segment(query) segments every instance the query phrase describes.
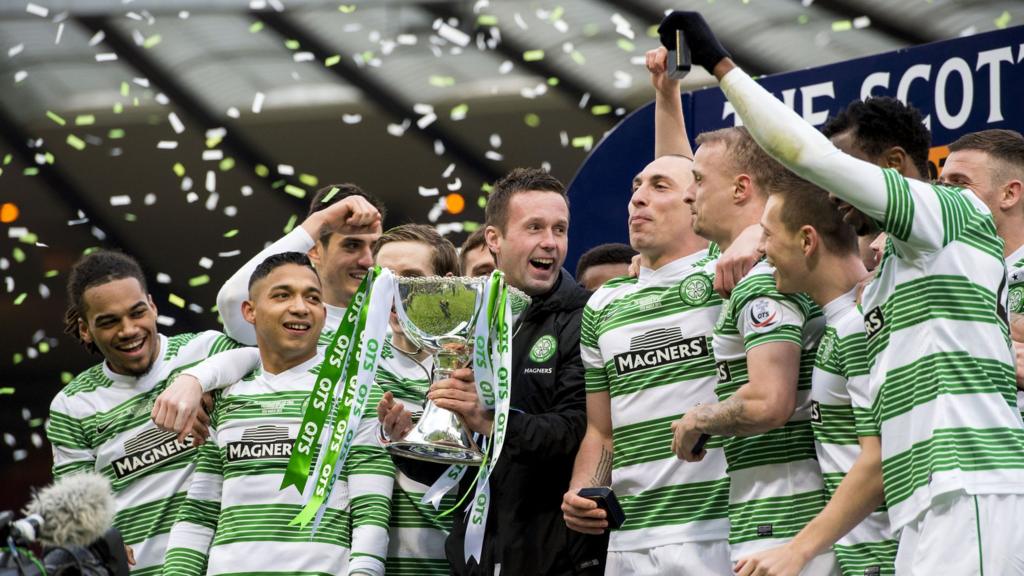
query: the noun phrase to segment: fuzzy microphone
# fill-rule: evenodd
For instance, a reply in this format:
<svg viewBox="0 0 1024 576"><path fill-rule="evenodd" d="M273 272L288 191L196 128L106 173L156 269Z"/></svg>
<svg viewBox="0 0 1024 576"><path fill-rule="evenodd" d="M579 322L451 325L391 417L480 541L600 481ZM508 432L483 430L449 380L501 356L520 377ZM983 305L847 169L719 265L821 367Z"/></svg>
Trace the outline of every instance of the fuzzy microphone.
<svg viewBox="0 0 1024 576"><path fill-rule="evenodd" d="M84 547L102 537L112 525L115 513L115 503L110 482L102 475L92 472L85 472L64 477L47 487L37 492L24 510L27 518L17 522L30 524L40 542L45 546L73 547L78 546Z"/></svg>

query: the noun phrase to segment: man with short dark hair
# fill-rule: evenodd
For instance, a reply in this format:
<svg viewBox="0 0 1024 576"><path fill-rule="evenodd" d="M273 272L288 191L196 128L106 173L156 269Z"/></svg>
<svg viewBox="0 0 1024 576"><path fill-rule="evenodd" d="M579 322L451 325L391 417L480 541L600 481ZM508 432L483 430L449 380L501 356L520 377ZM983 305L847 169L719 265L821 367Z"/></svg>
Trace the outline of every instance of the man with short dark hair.
<svg viewBox="0 0 1024 576"><path fill-rule="evenodd" d="M897 542L893 539L884 505L880 440L870 421L870 406L865 403L869 371L863 318L856 305L858 287L869 275L859 256L853 227L846 224L825 191L788 172L790 181L771 193L762 220L767 259L775 268L776 285L781 293L806 292L823 309L827 324L818 349L811 381L812 423L817 454L830 500L826 507L787 544L740 560L741 571L747 565L797 574L817 551L833 548L844 576L893 573Z"/></svg>
<svg viewBox="0 0 1024 576"><path fill-rule="evenodd" d="M455 512L453 530L445 545L453 574L529 574L546 575L599 574L605 551L602 539L571 533L563 523L559 506L572 471L572 462L585 429L584 380L579 348L580 317L589 293L579 287L561 267L565 257L569 219L568 200L561 182L543 170L517 168L494 184L486 210L486 240L508 284L527 293L533 301L522 314L513 338L511 400L503 451L490 477L491 505L486 524L481 559L465 562L464 550L468 518L462 509ZM473 432L490 435L494 414L483 409L477 397L471 369L456 370L452 378L434 383L428 396L437 406L457 412ZM399 405L382 403L377 410L390 439L400 439L409 427L410 415ZM398 466L426 483L434 482L442 469L414 465L405 459ZM474 474L467 474L460 486L460 494L467 491Z"/></svg>
<svg viewBox="0 0 1024 576"><path fill-rule="evenodd" d="M485 228L480 227L468 236L459 249L461 269L461 275L470 277L487 276L495 269L494 258L487 245L484 233Z"/></svg>
<svg viewBox="0 0 1024 576"><path fill-rule="evenodd" d="M136 261L123 253L100 249L80 258L71 269L67 286L69 307L65 329L104 361L76 376L52 401L46 435L53 447L53 474L56 479L80 471L95 471L111 478L117 513L113 522L134 552L134 569L150 574L160 572L173 519L180 507L195 466L195 438L186 435L191 426L177 440L174 433L159 430L148 417L156 398L178 370L238 344L216 331L165 336L157 331L157 307L149 294L143 272Z"/></svg>
<svg viewBox="0 0 1024 576"><path fill-rule="evenodd" d="M1014 130L991 129L965 135L949 145L950 152L940 178L942 183L971 189L986 205L992 213L998 235L1004 242L1003 252L1008 274L1008 309L1017 363L1018 404L1024 413L1024 331L1024 260L1024 168L1024 137Z"/></svg>
<svg viewBox="0 0 1024 576"><path fill-rule="evenodd" d="M633 258L638 252L628 245L619 243L608 243L599 245L589 250L582 255L577 263L576 276L577 282L587 290L594 291L611 279L628 275L629 267Z"/></svg>
<svg viewBox="0 0 1024 576"><path fill-rule="evenodd" d="M386 481L387 494L367 493L367 485L376 475L358 474L353 457L346 460L324 504L318 530L313 534L313 525L297 525L293 522L319 483L307 482L304 492L281 488L296 438L300 437L305 406L317 383L320 364L325 360L317 345L325 319L320 280L307 255L297 252L272 254L256 267L249 280L249 298L242 305L242 315L255 327L260 363L252 373L218 393L212 417L212 439L201 447L187 499L172 531L164 574L186 576L248 573L273 574L384 574L383 557L387 535L383 519L389 512L384 501L390 493L390 477ZM355 433L351 452L383 452L376 442L374 428L360 426ZM321 441L333 432L328 426Z"/></svg>
<svg viewBox="0 0 1024 576"><path fill-rule="evenodd" d="M862 302L870 370L868 405L881 438L883 483L892 528L901 534L895 572L905 574L995 574L1012 572L1024 564L1024 533L1016 528L1024 512L1024 427L1014 399L1014 367L1005 324L1006 270L1002 242L996 235L991 212L975 194L910 178L839 151L826 138L736 66L698 12L676 12L669 16L685 34L694 62L713 73L745 126L764 149L788 168L829 191L878 224L890 235L877 279L867 286ZM754 572L745 566L741 574Z"/></svg>

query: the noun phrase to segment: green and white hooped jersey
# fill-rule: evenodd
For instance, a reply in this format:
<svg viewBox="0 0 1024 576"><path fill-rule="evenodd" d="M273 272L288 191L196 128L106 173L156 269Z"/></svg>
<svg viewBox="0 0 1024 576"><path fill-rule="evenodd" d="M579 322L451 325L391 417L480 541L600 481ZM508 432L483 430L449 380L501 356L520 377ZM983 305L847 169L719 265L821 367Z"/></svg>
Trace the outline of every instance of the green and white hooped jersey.
<svg viewBox="0 0 1024 576"><path fill-rule="evenodd" d="M728 535L728 481L720 438L708 443L706 459L696 465L679 460L671 450L672 423L697 404L714 402L716 374L710 336L722 302L712 288L714 265L702 251L654 270L641 269L639 278L617 278L606 283L590 299L584 311L581 328L581 351L588 394L607 391L610 395L613 443L612 485L627 517L621 529L611 531L609 551L641 550L676 543L726 539Z"/></svg>
<svg viewBox="0 0 1024 576"><path fill-rule="evenodd" d="M853 409L870 404L867 400L869 374L863 316L856 304L856 288L826 305L823 309L827 324L818 348L812 379L812 425L818 459L827 493L831 497L860 454L859 436L876 436L867 411ZM897 541L893 539L884 504L832 546L844 576L860 576L864 574L890 575L895 573L895 560Z"/></svg>
<svg viewBox="0 0 1024 576"><path fill-rule="evenodd" d="M882 222L890 237L875 280L865 290L862 305L871 371L870 392L872 418L882 438L883 480L892 528L898 530L928 509L935 496L962 489L969 494L1024 493L1024 430L1016 399L1014 363L1008 343L1007 325L1000 313L1007 283L1002 240L997 236L991 214L972 192L907 179L892 170L883 170L889 205Z"/></svg>
<svg viewBox="0 0 1024 576"><path fill-rule="evenodd" d="M1006 262L1008 278L1008 309L1009 313L1019 315L1024 314L1024 244L1006 258ZM1018 406L1024 418L1024 391L1018 390L1017 394Z"/></svg>
<svg viewBox="0 0 1024 576"><path fill-rule="evenodd" d="M444 543L452 525L451 515L439 517L441 513L455 505L457 499L454 493L443 496L439 510L435 510L430 504L422 504L421 500L430 487L411 479L398 469L391 499L390 536L386 564L386 574L400 576L447 576L451 570L445 554ZM394 349L389 336L381 350L380 361L376 381L382 393L390 391L409 411L419 411L423 409L428 388L432 359L428 356L422 364Z"/></svg>
<svg viewBox="0 0 1024 576"><path fill-rule="evenodd" d="M793 383L797 391L796 410L784 426L760 435L728 438L723 444L731 483L729 512L731 555L736 559L752 552L779 545L792 537L823 509L826 498L810 425L811 415L810 389L816 347L824 329L824 319L819 308L805 295L783 295L776 290L773 268L762 260L737 285L723 309L714 333L714 350L719 379L716 390L719 401L725 401L748 382L747 352L760 345L775 342L791 342L801 348L799 380Z"/></svg>
<svg viewBox="0 0 1024 576"><path fill-rule="evenodd" d="M233 574L349 574L356 570L383 575L390 493L394 468L377 441L375 420L364 419L357 430L354 444L327 502L323 518L315 535L311 536L312 522L304 528L288 524L304 507L305 498L316 486L312 473L302 495L293 488L280 489L309 395L313 390L322 356L317 357L276 375L257 369L252 375L219 392L211 422L211 439L199 449L196 471L171 536L164 573L170 576ZM381 395L372 392L368 405L375 406ZM327 426L322 441L330 437L331 426Z"/></svg>
<svg viewBox="0 0 1024 576"><path fill-rule="evenodd" d="M184 500L193 471L196 452L190 436L183 444L177 441L176 434L157 429L150 416L155 400L177 373L211 355L238 345L218 331L167 336L159 335L159 355L148 373L138 378L115 374L103 362L79 374L52 401L47 431L53 450L55 479L80 471L96 471L110 479L114 491L117 511L114 524L121 532L125 543L132 546L136 562L132 574L149 575L161 573L169 533L176 514Z"/></svg>

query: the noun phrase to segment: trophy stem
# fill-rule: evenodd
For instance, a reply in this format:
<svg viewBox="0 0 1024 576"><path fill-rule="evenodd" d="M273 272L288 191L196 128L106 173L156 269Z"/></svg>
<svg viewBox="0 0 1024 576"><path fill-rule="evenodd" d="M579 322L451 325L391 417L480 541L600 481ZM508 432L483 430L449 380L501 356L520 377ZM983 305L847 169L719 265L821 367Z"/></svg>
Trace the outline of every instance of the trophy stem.
<svg viewBox="0 0 1024 576"><path fill-rule="evenodd" d="M457 463L476 465L482 463L483 455L461 418L457 414L437 406L431 401L427 401L422 415L415 428L402 440L390 443L385 447L390 453L414 459L446 464ZM467 365L471 355L465 339L451 336L433 356L434 366L432 382L436 382L450 377L452 372Z"/></svg>

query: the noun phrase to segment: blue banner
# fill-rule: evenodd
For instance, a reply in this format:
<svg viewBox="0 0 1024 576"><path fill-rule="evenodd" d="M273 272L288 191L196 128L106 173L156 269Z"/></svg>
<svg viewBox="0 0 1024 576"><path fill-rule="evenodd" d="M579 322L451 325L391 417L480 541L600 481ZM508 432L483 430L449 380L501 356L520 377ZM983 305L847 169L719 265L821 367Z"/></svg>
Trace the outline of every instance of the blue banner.
<svg viewBox="0 0 1024 576"><path fill-rule="evenodd" d="M872 95L891 95L920 109L932 133L932 164L939 169L947 153L945 146L963 134L990 128L1007 128L1024 132L1024 25L974 36L935 43L806 70L760 78L761 84L817 127L852 101ZM570 184L571 215L570 242L567 264L571 270L579 256L591 247L607 242L628 242L627 213L632 177L654 158L653 101L624 118L592 151ZM683 108L691 141L698 133L735 125L738 119L718 87L683 94Z"/></svg>

